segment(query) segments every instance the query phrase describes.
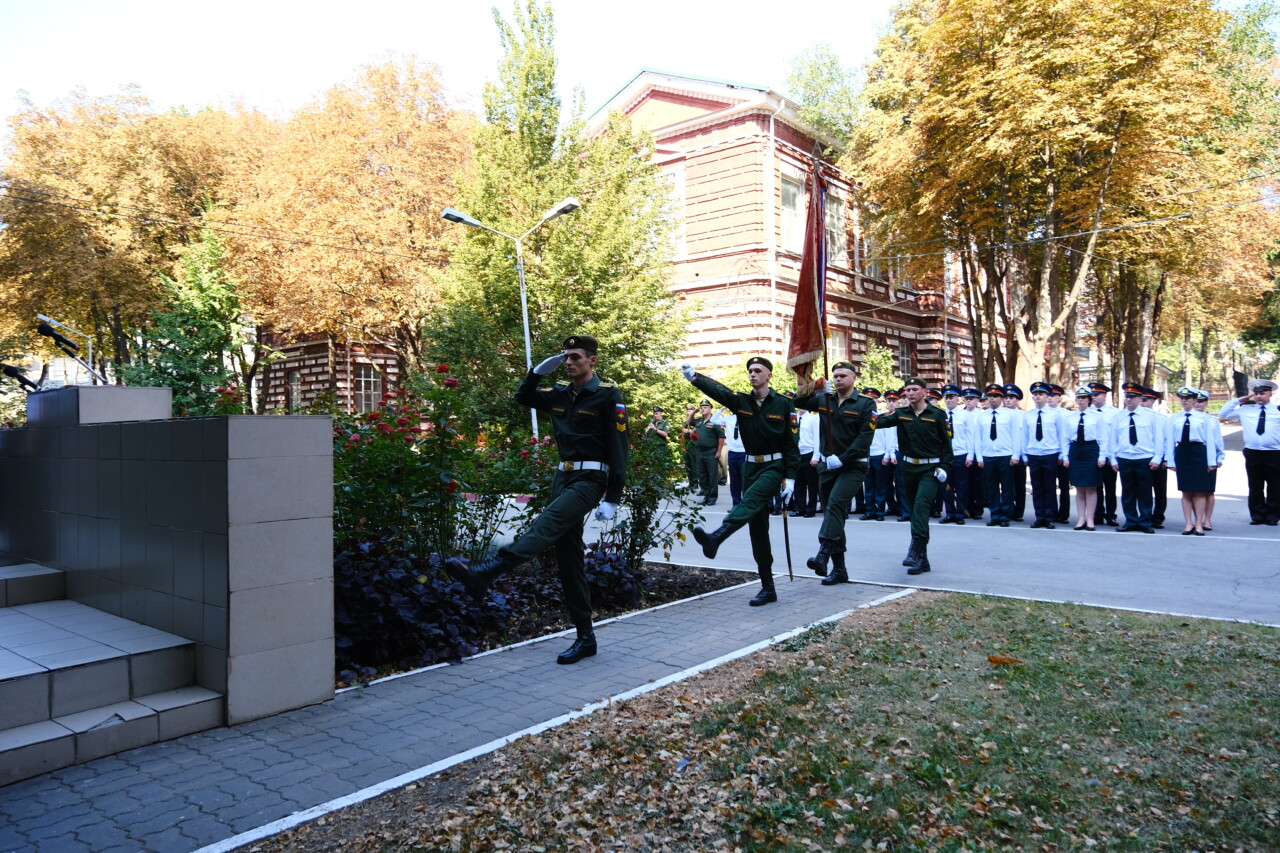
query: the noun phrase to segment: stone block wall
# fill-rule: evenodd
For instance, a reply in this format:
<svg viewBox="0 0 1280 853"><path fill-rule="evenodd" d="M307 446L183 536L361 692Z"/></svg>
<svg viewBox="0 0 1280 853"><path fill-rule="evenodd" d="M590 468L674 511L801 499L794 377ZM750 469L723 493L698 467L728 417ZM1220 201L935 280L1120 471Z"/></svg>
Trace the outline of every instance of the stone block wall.
<svg viewBox="0 0 1280 853"><path fill-rule="evenodd" d="M240 416L168 419L168 389L79 386L30 395L28 428L0 431L0 551L64 570L67 598L195 641L197 683L226 695L228 723L240 722L331 698L333 681L332 467L330 418L315 416ZM164 420L128 420L136 412Z"/></svg>

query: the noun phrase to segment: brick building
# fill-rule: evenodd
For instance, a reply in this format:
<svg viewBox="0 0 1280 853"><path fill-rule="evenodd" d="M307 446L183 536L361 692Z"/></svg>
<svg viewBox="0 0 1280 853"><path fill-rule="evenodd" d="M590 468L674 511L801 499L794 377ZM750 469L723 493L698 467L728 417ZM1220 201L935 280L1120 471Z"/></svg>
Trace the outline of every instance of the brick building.
<svg viewBox="0 0 1280 853"><path fill-rule="evenodd" d="M655 136L657 163L671 181L678 227L672 287L699 306L684 355L700 368L739 367L746 356L762 352L782 361L796 297L807 203L807 181L816 140L799 119L796 105L767 88L644 69L592 116L597 123L616 110ZM920 293L875 259L879 252L866 238L859 225L859 200L848 178L830 166L827 212L829 359L860 362L869 340L895 352L900 374L920 374L934 382L975 380L962 294L949 277L941 292Z"/></svg>
<svg viewBox="0 0 1280 853"><path fill-rule="evenodd" d="M265 398L265 410L296 410L314 403L331 391L339 409L346 412L365 412L374 410L385 392L399 386L399 369L396 356L389 350L380 346L353 342L340 343L323 338L278 345L284 357L271 363L261 371L258 388Z"/></svg>

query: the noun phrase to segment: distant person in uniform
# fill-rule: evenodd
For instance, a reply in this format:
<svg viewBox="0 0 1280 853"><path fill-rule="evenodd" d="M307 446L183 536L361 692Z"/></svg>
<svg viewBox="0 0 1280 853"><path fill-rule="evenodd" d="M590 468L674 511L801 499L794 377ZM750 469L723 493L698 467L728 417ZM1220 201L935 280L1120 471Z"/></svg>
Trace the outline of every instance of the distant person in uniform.
<svg viewBox="0 0 1280 853"><path fill-rule="evenodd" d="M1181 504L1184 516L1184 535L1204 536L1204 524L1207 512L1207 500L1211 487L1210 476L1223 462L1226 455L1218 420L1195 409L1197 390L1184 385L1176 393L1183 412L1170 418L1165 457L1169 460L1168 469L1176 473L1178 487L1182 494Z"/></svg>
<svg viewBox="0 0 1280 853"><path fill-rule="evenodd" d="M1220 419L1238 418L1242 427L1245 465L1248 485L1248 508L1252 525L1276 526L1280 521L1280 409L1272 398L1278 384L1269 380L1256 379L1248 384L1248 394L1228 401L1219 413Z"/></svg>

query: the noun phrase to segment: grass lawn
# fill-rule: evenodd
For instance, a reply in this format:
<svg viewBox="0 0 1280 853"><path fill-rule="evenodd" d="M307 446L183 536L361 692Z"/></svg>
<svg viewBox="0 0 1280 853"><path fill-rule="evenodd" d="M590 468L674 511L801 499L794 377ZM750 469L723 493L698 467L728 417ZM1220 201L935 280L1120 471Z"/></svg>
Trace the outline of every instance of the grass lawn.
<svg viewBox="0 0 1280 853"><path fill-rule="evenodd" d="M260 850L745 850L1087 850L1280 850L1280 631L1256 626L950 594L918 594L809 631L780 646L516 744L457 770L449 784L423 782L251 847Z"/></svg>

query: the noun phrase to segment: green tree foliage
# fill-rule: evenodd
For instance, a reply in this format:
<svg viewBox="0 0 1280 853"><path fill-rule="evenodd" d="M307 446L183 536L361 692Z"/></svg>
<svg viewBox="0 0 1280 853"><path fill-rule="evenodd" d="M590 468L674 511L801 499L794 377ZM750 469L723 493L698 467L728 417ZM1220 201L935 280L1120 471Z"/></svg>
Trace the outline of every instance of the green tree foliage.
<svg viewBox="0 0 1280 853"><path fill-rule="evenodd" d="M828 144L827 152L844 147L853 133L861 84L860 75L856 70L845 68L831 45L821 42L793 58L787 84L789 94L799 102L800 119Z"/></svg>
<svg viewBox="0 0 1280 853"><path fill-rule="evenodd" d="M862 369L858 377L859 388L871 386L883 392L901 387L905 378L898 375L896 358L892 350L869 341L863 359Z"/></svg>
<svg viewBox="0 0 1280 853"><path fill-rule="evenodd" d="M669 193L651 161L653 142L618 116L610 116L598 132L588 135L578 104L565 121L555 83L554 24L551 9L531 1L515 6L511 24L494 11L504 53L497 82L485 86L486 124L476 132L476 172L462 182L457 206L495 230L517 237L526 234L558 201L573 195L583 204L580 210L539 226L523 241L533 362L561 349L561 340L573 333L593 334L600 342L599 374L620 383L633 412L670 399L674 374L669 370L686 323L667 287L671 224L663 216ZM449 364L464 381L474 418L523 430L529 416L512 401L512 388L527 371L514 241L480 229L466 229L463 245L455 254L441 307L425 323L424 346L431 360Z"/></svg>
<svg viewBox="0 0 1280 853"><path fill-rule="evenodd" d="M175 413L187 415L204 415L224 412L229 397L217 391L229 385L247 383L257 369L262 355L252 328L245 325L236 286L224 271L225 246L220 236L208 230L183 251L180 278L159 275L163 304L152 312L136 348L136 358L120 372L128 385L171 387L173 391Z"/></svg>

